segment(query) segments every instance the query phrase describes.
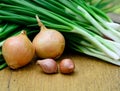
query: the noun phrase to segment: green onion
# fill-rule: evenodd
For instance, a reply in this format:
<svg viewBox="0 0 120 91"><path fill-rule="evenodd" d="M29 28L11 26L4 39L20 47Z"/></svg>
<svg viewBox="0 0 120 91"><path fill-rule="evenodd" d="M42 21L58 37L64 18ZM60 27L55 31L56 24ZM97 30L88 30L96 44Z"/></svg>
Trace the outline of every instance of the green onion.
<svg viewBox="0 0 120 91"><path fill-rule="evenodd" d="M0 65L0 70L5 69L3 68L7 67L7 64L6 63L2 63L4 64Z"/></svg>
<svg viewBox="0 0 120 91"><path fill-rule="evenodd" d="M120 65L120 34L119 29L120 25L116 23L113 22L104 12L97 8L95 7L102 2L100 1L99 1L95 4L91 6L92 5L89 4L93 2L87 3L83 0L57 0L59 1L53 0L33 0L35 1L25 0L20 1L18 0L11 0L11 2L10 2L6 0L1 0L0 7L0 20L7 22L10 22L14 24L18 23L18 28L19 26L23 26L26 28L32 28L30 29L37 28L37 22L35 18L36 13L40 18L41 20L47 27L58 30L58 31L62 32L65 37L67 41L66 42L69 48L73 49L74 50L91 56L96 57L111 63L118 65ZM8 33L8 30L2 31L2 29L0 34L6 35L4 39L8 37L6 33ZM31 31L28 29L28 34L32 34L38 32L38 30L33 30ZM10 31L14 31L14 29ZM3 42L1 39L1 43ZM14 32L17 33L17 32L18 31Z"/></svg>
<svg viewBox="0 0 120 91"><path fill-rule="evenodd" d="M117 3L119 3L118 0L113 0L115 1L111 0L85 0L86 2L87 3L99 9L100 9L105 12L112 12L119 8L120 8L119 4Z"/></svg>

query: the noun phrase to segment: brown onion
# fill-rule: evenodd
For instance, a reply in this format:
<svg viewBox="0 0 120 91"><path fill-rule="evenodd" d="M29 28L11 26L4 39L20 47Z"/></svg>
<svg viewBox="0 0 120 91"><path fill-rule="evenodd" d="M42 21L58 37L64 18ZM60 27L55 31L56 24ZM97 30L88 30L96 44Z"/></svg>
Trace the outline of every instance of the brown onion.
<svg viewBox="0 0 120 91"><path fill-rule="evenodd" d="M19 68L26 65L27 64L31 61L35 53L35 49L32 44L28 37L27 36L25 31L22 31L19 35L11 37L7 39L6 40L3 45L2 48L2 50L3 56L6 62L10 68L15 69Z"/></svg>
<svg viewBox="0 0 120 91"><path fill-rule="evenodd" d="M56 30L50 29L48 29L43 25L38 17L39 16L36 16L37 22L38 20L38 24L41 28L41 31L37 34L33 40L33 44L35 48L37 56L41 58L56 58L60 57L64 50L65 46L65 41L64 37L61 33Z"/></svg>

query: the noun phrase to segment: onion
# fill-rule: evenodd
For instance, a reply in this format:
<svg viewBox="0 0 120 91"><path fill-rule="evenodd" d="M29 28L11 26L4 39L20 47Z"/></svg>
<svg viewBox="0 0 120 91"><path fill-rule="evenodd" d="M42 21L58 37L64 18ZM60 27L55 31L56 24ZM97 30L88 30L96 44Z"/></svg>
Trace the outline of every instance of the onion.
<svg viewBox="0 0 120 91"><path fill-rule="evenodd" d="M64 50L65 46L65 41L64 37L61 33L56 30L52 29L48 29L43 25L38 17L39 16L36 16L37 22L38 20L38 24L41 28L41 31L37 34L33 40L33 44L35 48L36 52L36 55L41 58L56 58L60 57Z"/></svg>
<svg viewBox="0 0 120 91"><path fill-rule="evenodd" d="M48 73L57 73L58 72L58 68L57 63L54 59L46 58L48 59L37 60L37 64L40 66L43 71L43 72Z"/></svg>
<svg viewBox="0 0 120 91"><path fill-rule="evenodd" d="M60 63L59 65L60 71L61 73L68 74L74 72L75 66L74 62L70 59L69 58L65 58L67 59L63 59Z"/></svg>
<svg viewBox="0 0 120 91"><path fill-rule="evenodd" d="M31 42L27 36L25 31L23 30L19 35L11 37L5 40L5 41L2 47L2 53L5 60L9 67L13 69L16 69L26 65L27 64L31 61L34 56L35 52L35 48L33 46Z"/></svg>

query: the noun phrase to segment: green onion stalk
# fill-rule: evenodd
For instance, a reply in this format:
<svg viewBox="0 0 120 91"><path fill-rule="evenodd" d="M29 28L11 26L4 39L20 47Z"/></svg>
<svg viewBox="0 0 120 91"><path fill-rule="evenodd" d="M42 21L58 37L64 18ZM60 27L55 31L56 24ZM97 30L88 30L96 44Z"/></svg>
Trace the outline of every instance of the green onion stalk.
<svg viewBox="0 0 120 91"><path fill-rule="evenodd" d="M91 5L107 13L112 12L113 12L119 8L120 8L120 4L119 6L118 2L119 4L118 0L113 0L115 1L111 0L85 0L86 3Z"/></svg>
<svg viewBox="0 0 120 91"><path fill-rule="evenodd" d="M65 37L68 47L78 52L79 52L98 58L103 60L120 66L120 25L116 23L114 23L108 15L99 9L94 6L87 3L83 0L32 0L34 1L28 0L11 0L9 3L9 0L1 0L0 3L0 21L11 22L12 24L16 24L20 26L24 26L27 28L35 29L34 28L38 27L37 22L34 15L38 15L41 20L45 25L46 27L50 28L55 29L61 32ZM38 32L37 30L31 30L33 33L33 31Z"/></svg>

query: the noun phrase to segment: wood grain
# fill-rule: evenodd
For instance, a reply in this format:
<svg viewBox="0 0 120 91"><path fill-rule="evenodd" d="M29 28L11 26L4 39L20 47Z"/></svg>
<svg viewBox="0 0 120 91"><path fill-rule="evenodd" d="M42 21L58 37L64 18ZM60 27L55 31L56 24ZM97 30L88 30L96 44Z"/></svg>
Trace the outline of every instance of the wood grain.
<svg viewBox="0 0 120 91"><path fill-rule="evenodd" d="M59 72L56 74L47 74L43 73L39 67L34 63L36 62L31 62L30 64L25 67L18 70L12 70L8 68L8 67L1 71L0 72L0 91L120 91L120 67L110 64L98 59L81 54L67 53L68 54L63 54L63 56L59 59L57 61L58 65L60 61L60 60L64 58L72 58L75 63L75 67L76 65L75 71L73 74L67 75L62 74Z"/></svg>

